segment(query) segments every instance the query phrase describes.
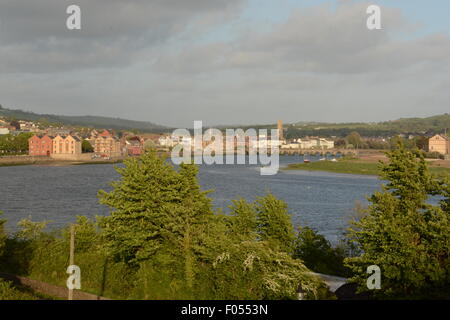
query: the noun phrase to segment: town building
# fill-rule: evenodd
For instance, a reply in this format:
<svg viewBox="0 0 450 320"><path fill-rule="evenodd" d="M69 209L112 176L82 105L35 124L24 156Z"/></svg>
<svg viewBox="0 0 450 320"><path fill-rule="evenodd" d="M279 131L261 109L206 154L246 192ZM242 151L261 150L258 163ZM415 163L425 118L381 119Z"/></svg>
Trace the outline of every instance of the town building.
<svg viewBox="0 0 450 320"><path fill-rule="evenodd" d="M333 140L329 140L322 138L303 138L301 139L295 139L292 141L288 143L284 143L281 147L283 149L333 149L334 147L334 142Z"/></svg>
<svg viewBox="0 0 450 320"><path fill-rule="evenodd" d="M53 154L80 154L82 153L81 148L81 140L78 138L74 136L70 135L66 136L58 135L53 139Z"/></svg>
<svg viewBox="0 0 450 320"><path fill-rule="evenodd" d="M32 156L46 156L50 157L53 152L53 139L55 139L51 136L46 135L42 136L35 135L28 139L29 149L29 155Z"/></svg>
<svg viewBox="0 0 450 320"><path fill-rule="evenodd" d="M169 148L174 146L179 141L174 141L174 139L170 136L160 136L158 140L158 144L163 147L167 147Z"/></svg>
<svg viewBox="0 0 450 320"><path fill-rule="evenodd" d="M59 135L62 136L68 136L71 134L71 130L66 128L47 128L46 132L48 135L53 136L55 137Z"/></svg>
<svg viewBox="0 0 450 320"><path fill-rule="evenodd" d="M1 126L0 129L0 135L6 135L10 133L10 132L9 128L5 126Z"/></svg>
<svg viewBox="0 0 450 320"><path fill-rule="evenodd" d="M437 152L444 155L450 155L450 137L444 134L437 134L429 139L429 152Z"/></svg>
<svg viewBox="0 0 450 320"><path fill-rule="evenodd" d="M122 151L122 145L121 141L110 132L108 130L104 130L101 134L98 135L90 141L94 148L94 152L99 155L103 157L117 157L122 156L123 152Z"/></svg>
<svg viewBox="0 0 450 320"><path fill-rule="evenodd" d="M318 145L322 149L333 149L334 147L334 141L321 138L320 137Z"/></svg>
<svg viewBox="0 0 450 320"><path fill-rule="evenodd" d="M58 135L57 136L53 138L53 150L52 154L77 155L82 153L82 141L78 137L71 135L66 136Z"/></svg>
<svg viewBox="0 0 450 320"><path fill-rule="evenodd" d="M27 132L35 132L40 129L39 128L38 125L37 125L31 121L18 120L20 127L20 131Z"/></svg>
<svg viewBox="0 0 450 320"><path fill-rule="evenodd" d="M139 156L143 154L144 150L144 140L141 138L137 136L132 136L134 137L130 137L125 140L126 147L126 151L129 156Z"/></svg>
<svg viewBox="0 0 450 320"><path fill-rule="evenodd" d="M334 141L325 139L323 138L309 138L305 139L297 139L297 143L300 145L300 149L330 149L334 148Z"/></svg>

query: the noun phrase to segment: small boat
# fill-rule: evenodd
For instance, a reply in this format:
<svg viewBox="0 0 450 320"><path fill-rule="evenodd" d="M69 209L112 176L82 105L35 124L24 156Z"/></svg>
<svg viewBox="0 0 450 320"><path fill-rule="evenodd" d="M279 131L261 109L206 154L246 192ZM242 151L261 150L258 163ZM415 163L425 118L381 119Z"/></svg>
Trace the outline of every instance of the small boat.
<svg viewBox="0 0 450 320"><path fill-rule="evenodd" d="M336 162L338 161L334 158L330 161L335 162Z"/></svg>
<svg viewBox="0 0 450 320"><path fill-rule="evenodd" d="M321 158L321 159L318 160L320 161L325 161L326 159L325 158Z"/></svg>
<svg viewBox="0 0 450 320"><path fill-rule="evenodd" d="M310 163L310 160L306 159L304 159L303 162L306 163Z"/></svg>

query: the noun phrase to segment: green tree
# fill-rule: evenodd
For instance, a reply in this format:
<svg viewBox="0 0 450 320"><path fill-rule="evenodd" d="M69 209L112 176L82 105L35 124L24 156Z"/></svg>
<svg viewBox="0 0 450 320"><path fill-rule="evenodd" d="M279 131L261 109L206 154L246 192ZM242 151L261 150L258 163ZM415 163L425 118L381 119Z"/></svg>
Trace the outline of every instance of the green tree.
<svg viewBox="0 0 450 320"><path fill-rule="evenodd" d="M288 212L287 204L283 201L278 199L270 193L264 197L259 197L256 201L255 206L257 214L258 232L261 239L268 242L279 250L290 253L292 253L295 237L294 229L291 221L291 217Z"/></svg>
<svg viewBox="0 0 450 320"><path fill-rule="evenodd" d="M10 122L10 126L15 127L16 130L20 130L20 124L17 120L13 120Z"/></svg>
<svg viewBox="0 0 450 320"><path fill-rule="evenodd" d="M417 151L409 151L401 143L396 149L388 153L389 162L381 165L381 178L388 183L382 187L382 192L377 192L369 198L370 204L366 215L359 221L354 222L349 231L350 240L357 244L363 252L361 256L346 259L346 263L356 275L351 279L360 285L360 289L364 290L367 278L366 268L371 265L377 265L381 268L382 278L382 285L381 290L377 290L376 294L383 297L407 298L418 297L426 298L448 296L450 280L449 275L450 243L449 181L431 175L421 153ZM439 195L443 198L439 205L433 205L428 202L429 196Z"/></svg>
<svg viewBox="0 0 450 320"><path fill-rule="evenodd" d="M192 165L183 165L177 170L163 158L158 157L155 153L149 152L138 158L126 159L124 168L116 168L121 175L120 180L112 184L112 192L99 191L100 202L111 207L111 215L102 219L102 237L115 264L125 262L134 273L133 298L176 299L278 299L295 298L296 290L300 283L311 299L315 297L320 283L299 260L292 258L288 252L292 243L292 227L285 203L270 195L250 204L241 199L233 202L231 215L213 214L208 193L201 190L196 177L198 168Z"/></svg>
<svg viewBox="0 0 450 320"><path fill-rule="evenodd" d="M204 276L203 287L211 288L212 292L207 293L204 298L229 299L296 299L296 291L300 283L309 298L317 300L321 283L305 266L302 261L293 258L281 244L279 233L284 235L289 227L280 228L281 232L274 229L262 234L258 217L258 210L263 210L272 213L272 221L279 226L283 223L274 222L278 212L284 224L291 224L285 221L286 217L290 218L285 209L283 203L272 195L267 195L253 203L249 203L243 199L235 200L230 207L230 215L214 215L215 222L210 223L209 232L206 236L204 243L207 249L203 251L202 261L207 262L201 274ZM267 203L266 209L258 209L259 203ZM293 240L289 239L288 244Z"/></svg>
<svg viewBox="0 0 450 320"><path fill-rule="evenodd" d="M238 200L233 200L230 208L231 210L229 220L231 230L234 236L241 237L244 239L252 241L257 239L258 231L258 220L257 213L253 204L248 202L242 198Z"/></svg>
<svg viewBox="0 0 450 320"><path fill-rule="evenodd" d="M308 227L300 228L295 243L294 257L302 260L307 267L313 271L325 274L329 274L339 276L348 276L348 270L344 267L343 263L345 256L344 250L339 247L333 248L330 242L323 236L317 233L314 229Z"/></svg>
<svg viewBox="0 0 450 320"><path fill-rule="evenodd" d="M353 146L357 149L361 147L363 143L362 139L359 133L354 131L355 132L351 132L346 138L347 143L352 145Z"/></svg>
<svg viewBox="0 0 450 320"><path fill-rule="evenodd" d="M90 142L87 140L83 140L82 143L82 152L85 153L90 153L94 152L94 149Z"/></svg>
<svg viewBox="0 0 450 320"><path fill-rule="evenodd" d="M212 214L210 199L206 197L207 192L201 191L196 179L197 169L194 165L182 164L177 172L169 163L152 152L147 152L142 157L124 160L125 167L115 169L122 175L121 180L112 183L113 189L110 193L99 191L100 202L111 207L111 214L102 221L105 239L114 257L128 264L137 266L143 263L146 268L154 269L163 267L174 270L182 270L182 279L187 288L192 288L195 275L195 251L208 219ZM157 267L149 262L151 259L159 264ZM169 275L175 277L178 275Z"/></svg>
<svg viewBox="0 0 450 320"><path fill-rule="evenodd" d="M428 151L428 145L429 139L426 137L422 136L418 136L414 138L415 144L416 145L418 149L426 151Z"/></svg>
<svg viewBox="0 0 450 320"><path fill-rule="evenodd" d="M28 139L34 135L31 133L20 133L19 135L15 136L11 134L4 135L0 136L0 150L2 154L16 155L17 154L23 154L28 152Z"/></svg>

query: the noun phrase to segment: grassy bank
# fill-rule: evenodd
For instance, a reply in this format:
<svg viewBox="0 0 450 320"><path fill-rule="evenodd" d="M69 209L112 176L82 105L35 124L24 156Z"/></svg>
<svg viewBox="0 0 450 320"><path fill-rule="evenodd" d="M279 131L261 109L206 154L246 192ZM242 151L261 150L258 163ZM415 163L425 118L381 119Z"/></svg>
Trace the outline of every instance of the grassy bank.
<svg viewBox="0 0 450 320"><path fill-rule="evenodd" d="M336 162L328 161L321 161L306 163L290 164L285 170L297 170L318 171L322 171L340 173L354 174L377 175L379 171L378 170L378 163L360 162L356 160L341 160Z"/></svg>
<svg viewBox="0 0 450 320"><path fill-rule="evenodd" d="M379 164L376 162L371 162L365 161L358 159L342 159L336 162L328 161L321 161L306 163L291 164L286 167L285 170L296 170L319 171L350 174L371 175L377 175L380 173L379 168ZM450 169L442 167L430 167L430 172L441 175L450 175Z"/></svg>
<svg viewBox="0 0 450 320"><path fill-rule="evenodd" d="M17 285L9 281L0 278L0 300L54 300L54 298L34 291L24 286Z"/></svg>
<svg viewBox="0 0 450 320"><path fill-rule="evenodd" d="M34 161L12 162L1 162L1 159L0 162L0 167L24 166L35 165L58 166L84 165L99 164L112 164L121 163L124 161L122 160L112 160L92 161L85 161L81 162L69 161L60 161L56 160L54 161L50 160L38 161Z"/></svg>
<svg viewBox="0 0 450 320"><path fill-rule="evenodd" d="M0 167L4 167L17 166L32 165L36 163L32 162L3 162L5 163L0 162Z"/></svg>

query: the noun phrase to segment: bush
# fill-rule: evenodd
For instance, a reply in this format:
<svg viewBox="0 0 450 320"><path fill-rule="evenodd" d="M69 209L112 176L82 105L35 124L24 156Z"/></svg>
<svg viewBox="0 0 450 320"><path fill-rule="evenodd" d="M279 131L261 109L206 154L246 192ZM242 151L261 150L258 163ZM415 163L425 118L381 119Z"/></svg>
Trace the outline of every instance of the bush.
<svg viewBox="0 0 450 320"><path fill-rule="evenodd" d="M343 262L345 257L344 251L341 247L333 248L329 241L323 236L317 233L315 230L308 227L300 228L295 244L294 257L303 261L306 267L316 272L326 274L345 277L349 276L349 270L344 266Z"/></svg>
<svg viewBox="0 0 450 320"><path fill-rule="evenodd" d="M430 159L439 159L444 160L445 158L446 157L442 154L438 152L424 152L424 154L425 158Z"/></svg>
<svg viewBox="0 0 450 320"><path fill-rule="evenodd" d="M0 279L0 300L37 300L38 298L37 296L32 294L29 290L22 288L19 290L17 287L13 286L12 282Z"/></svg>

